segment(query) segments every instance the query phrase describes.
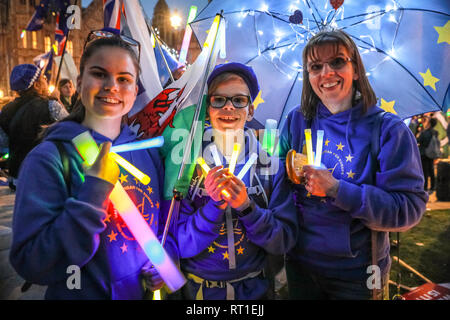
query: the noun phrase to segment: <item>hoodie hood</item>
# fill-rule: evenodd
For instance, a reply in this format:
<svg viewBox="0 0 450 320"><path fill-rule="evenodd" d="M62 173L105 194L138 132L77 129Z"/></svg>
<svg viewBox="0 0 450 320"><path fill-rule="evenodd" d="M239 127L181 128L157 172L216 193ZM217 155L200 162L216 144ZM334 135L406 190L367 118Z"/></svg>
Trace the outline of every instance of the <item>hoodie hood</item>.
<svg viewBox="0 0 450 320"><path fill-rule="evenodd" d="M353 150L349 137L350 135L355 134L354 130L354 126L353 121L366 118L364 121L378 113L383 112L383 110L375 106L368 109L368 111L363 115L363 102L361 101L355 105L351 108L342 112L336 114L332 114L321 101L318 105L318 110L315 121L319 124L319 130L322 121L329 121L334 123L338 125L346 125L345 135L345 139L351 153Z"/></svg>
<svg viewBox="0 0 450 320"><path fill-rule="evenodd" d="M58 141L70 142L73 138L87 130L91 133L96 142L100 144L106 141L111 141L113 145L117 145L130 142L136 140L137 134L130 129L127 125L122 125L121 131L118 137L113 141L92 129L88 128L81 124L73 121L63 121L58 123L57 123L49 128L45 137L43 141Z"/></svg>

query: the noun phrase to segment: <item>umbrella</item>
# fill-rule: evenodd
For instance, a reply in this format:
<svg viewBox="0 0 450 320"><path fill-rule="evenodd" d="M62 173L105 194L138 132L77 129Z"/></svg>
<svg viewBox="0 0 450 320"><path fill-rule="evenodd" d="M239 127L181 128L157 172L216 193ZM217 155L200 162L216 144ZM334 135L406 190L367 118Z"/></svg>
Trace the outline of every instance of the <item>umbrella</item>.
<svg viewBox="0 0 450 320"><path fill-rule="evenodd" d="M280 126L289 111L300 103L303 71L301 55L304 46L312 35L325 28L340 28L347 32L356 43L362 56L369 80L378 98L379 106L388 111L395 113L403 119L429 111L447 110L449 105L450 13L448 0L415 1L411 0L368 0L364 1L350 0L297 0L285 1L263 0L229 1L212 0L199 14L191 24L192 29L199 42L203 42L214 15L222 11L227 23L227 61L234 61L248 64L254 68L260 82L261 92L256 100L255 127L260 129L268 118L276 119Z"/></svg>

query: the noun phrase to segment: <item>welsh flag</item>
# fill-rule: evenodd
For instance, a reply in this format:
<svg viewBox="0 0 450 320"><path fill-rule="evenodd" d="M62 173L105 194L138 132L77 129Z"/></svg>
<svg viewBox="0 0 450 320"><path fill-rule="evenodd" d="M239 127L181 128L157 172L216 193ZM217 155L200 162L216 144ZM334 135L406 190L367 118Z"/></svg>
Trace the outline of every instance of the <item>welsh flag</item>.
<svg viewBox="0 0 450 320"><path fill-rule="evenodd" d="M172 198L174 188L184 196L186 195L195 165L196 158L200 152L206 108L206 79L215 66L218 52L225 53L225 23L218 14L214 20L200 54L195 61L179 79L163 90L145 106L142 110L128 118L129 125L143 138L148 138L161 135L166 139L164 145L160 150L162 156L165 160L165 177L164 198L168 200ZM188 145L189 135L192 126L196 126L195 135L187 158L183 160L184 151ZM179 170L184 162L185 167L182 177L178 179ZM199 112L198 122L193 123L195 111Z"/></svg>

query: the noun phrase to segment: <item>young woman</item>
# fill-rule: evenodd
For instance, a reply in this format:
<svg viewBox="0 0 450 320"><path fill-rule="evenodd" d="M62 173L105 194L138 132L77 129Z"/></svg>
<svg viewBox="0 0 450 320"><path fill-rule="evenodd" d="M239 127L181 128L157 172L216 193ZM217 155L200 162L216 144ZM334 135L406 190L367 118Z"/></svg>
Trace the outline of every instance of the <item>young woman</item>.
<svg viewBox="0 0 450 320"><path fill-rule="evenodd" d="M326 169L306 165L300 174L307 180L305 184L294 185L295 200L300 214L299 236L295 248L289 252L286 265L290 298L295 299L369 299L372 295L371 288L381 283L377 289L387 289L390 264L388 231L405 231L418 223L425 209L427 195L423 189L423 177L420 165L420 159L414 136L401 119L390 113L386 113L382 120L379 142L380 149L376 159L371 157L371 144L375 121L382 111L376 105L376 97L368 81L363 64L356 45L346 33L337 30L320 32L309 40L303 51L304 76L301 108L297 108L288 115L281 136L281 155L294 148L300 154L304 149L304 130L310 128L312 132L312 145L316 146L316 130L324 130L322 162ZM371 248L371 230L378 230L374 252ZM376 258L378 268L368 269L373 254Z"/></svg>
<svg viewBox="0 0 450 320"><path fill-rule="evenodd" d="M178 228L178 241L181 257L181 266L188 279L188 284L183 288L184 298L189 299L216 299L225 300L260 299L268 297L269 283L266 267L268 253L281 255L292 247L295 242L297 227L297 219L283 165L276 157L270 158L260 146L251 130L245 128L246 122L251 120L254 112L252 102L258 93L259 88L255 74L250 67L237 63L229 63L217 66L208 79L208 110L211 127L204 131L203 156L211 169L207 175L203 175L199 165L196 169L187 198L182 203ZM234 142L240 142L241 148L234 175L228 171L228 165L232 154ZM259 159L241 180L236 177L253 152L259 155ZM217 167L211 155L211 148L216 148L218 157L223 165ZM227 191L229 196L223 196L223 191Z"/></svg>
<svg viewBox="0 0 450 320"><path fill-rule="evenodd" d="M94 31L89 35L80 63L80 74L77 80L80 100L69 117L49 128L43 142L34 149L25 160L19 181L14 211L13 240L10 256L11 263L20 275L29 282L48 286L46 299L142 299L144 292L140 277L142 272L155 279L153 290L162 285L157 273L148 271L150 266L148 259L110 202L109 195L118 179L152 229L157 233L164 210L160 195L164 170L157 151L153 149L121 153L121 155L150 177L149 185L143 185L108 157L111 145L122 144L136 140L136 134L122 123L122 117L131 109L138 90L139 64L135 50L139 45L131 39L99 31ZM84 168L80 157L71 142L74 137L88 130L97 143L102 145L100 153L95 163L89 168ZM165 245L172 257L177 257L176 247L169 237ZM68 157L70 172L69 178L64 176L63 153ZM62 146L63 151L58 151L57 144Z"/></svg>

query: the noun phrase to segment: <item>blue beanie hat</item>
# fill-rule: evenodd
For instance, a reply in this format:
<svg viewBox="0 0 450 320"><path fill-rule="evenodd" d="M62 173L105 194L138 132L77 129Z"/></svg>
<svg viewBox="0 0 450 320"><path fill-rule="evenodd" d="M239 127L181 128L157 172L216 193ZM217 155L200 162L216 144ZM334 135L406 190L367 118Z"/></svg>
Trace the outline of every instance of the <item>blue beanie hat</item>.
<svg viewBox="0 0 450 320"><path fill-rule="evenodd" d="M39 77L41 73L41 69L33 64L22 64L14 67L11 73L10 78L10 86L12 90L17 91L23 91L29 89L33 84Z"/></svg>
<svg viewBox="0 0 450 320"><path fill-rule="evenodd" d="M232 62L231 63L221 64L217 65L212 72L208 78L207 83L209 87L211 83L217 76L223 73L228 72L236 74L242 78L248 86L252 100L253 102L257 96L259 92L259 86L256 75L251 67L240 63Z"/></svg>

